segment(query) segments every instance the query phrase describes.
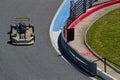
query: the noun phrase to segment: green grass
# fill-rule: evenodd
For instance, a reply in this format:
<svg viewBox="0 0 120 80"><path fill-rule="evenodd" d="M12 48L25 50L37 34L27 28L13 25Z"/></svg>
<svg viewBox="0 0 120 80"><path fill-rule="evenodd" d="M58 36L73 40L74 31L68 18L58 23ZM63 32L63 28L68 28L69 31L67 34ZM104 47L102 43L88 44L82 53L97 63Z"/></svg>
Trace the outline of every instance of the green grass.
<svg viewBox="0 0 120 80"><path fill-rule="evenodd" d="M117 9L110 12L104 16L102 17L94 23L87 33L87 42L92 49L99 55L102 57L108 58L106 59L109 61L115 66L119 69L120 69L120 8Z"/></svg>

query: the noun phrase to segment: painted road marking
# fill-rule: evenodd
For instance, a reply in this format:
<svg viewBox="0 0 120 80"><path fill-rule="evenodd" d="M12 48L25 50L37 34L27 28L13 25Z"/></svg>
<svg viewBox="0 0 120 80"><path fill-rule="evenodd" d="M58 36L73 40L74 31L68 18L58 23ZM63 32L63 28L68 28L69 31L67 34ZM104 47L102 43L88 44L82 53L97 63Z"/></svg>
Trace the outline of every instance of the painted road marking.
<svg viewBox="0 0 120 80"><path fill-rule="evenodd" d="M81 52L80 54L83 56L92 56L94 54L91 52Z"/></svg>

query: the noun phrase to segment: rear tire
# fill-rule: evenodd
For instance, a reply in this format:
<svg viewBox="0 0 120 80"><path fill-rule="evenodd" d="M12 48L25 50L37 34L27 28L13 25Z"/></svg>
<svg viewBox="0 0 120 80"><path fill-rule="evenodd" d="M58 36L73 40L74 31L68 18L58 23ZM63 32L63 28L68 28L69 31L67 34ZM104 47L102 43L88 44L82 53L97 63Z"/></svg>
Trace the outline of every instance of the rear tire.
<svg viewBox="0 0 120 80"><path fill-rule="evenodd" d="M35 41L35 34L34 36L34 43Z"/></svg>
<svg viewBox="0 0 120 80"><path fill-rule="evenodd" d="M32 27L32 30L34 34L34 27Z"/></svg>

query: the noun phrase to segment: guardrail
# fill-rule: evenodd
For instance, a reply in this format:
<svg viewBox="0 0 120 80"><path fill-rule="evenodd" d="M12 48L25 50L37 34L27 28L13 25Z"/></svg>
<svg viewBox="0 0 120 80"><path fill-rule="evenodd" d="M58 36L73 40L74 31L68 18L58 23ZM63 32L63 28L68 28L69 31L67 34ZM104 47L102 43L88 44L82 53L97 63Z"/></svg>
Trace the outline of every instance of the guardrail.
<svg viewBox="0 0 120 80"><path fill-rule="evenodd" d="M82 68L83 69L87 72L94 76L97 74L97 68L96 70L97 66L96 63L90 61L83 57L75 50L70 46L64 38L64 36L63 32L62 32L59 37L58 39L58 43L59 49L64 57L68 60L73 64L77 66L78 68Z"/></svg>
<svg viewBox="0 0 120 80"><path fill-rule="evenodd" d="M71 8L70 13L71 11L70 16L67 20L62 30L62 32L59 37L58 40L58 45L59 49L64 57L79 68L81 68L92 75L94 75L94 77L97 73L97 67L96 63L93 62L88 60L80 55L79 53L68 44L66 39L65 39L64 35L67 35L65 34L64 33L67 26L68 28L72 21L73 23L74 19L73 20L74 16L75 16L75 19L80 15L76 15L78 16L74 15L74 9L75 10L77 11L77 13L75 11L75 14L76 14L82 13L86 12L86 8L87 9L92 6L92 4L93 2L89 0L83 1L85 0L80 1L82 0L78 0L75 4L74 1L70 3L74 3L70 5L72 6L71 7L70 10ZM80 4L82 4L82 10L81 7L79 5ZM96 1L98 0L93 0Z"/></svg>

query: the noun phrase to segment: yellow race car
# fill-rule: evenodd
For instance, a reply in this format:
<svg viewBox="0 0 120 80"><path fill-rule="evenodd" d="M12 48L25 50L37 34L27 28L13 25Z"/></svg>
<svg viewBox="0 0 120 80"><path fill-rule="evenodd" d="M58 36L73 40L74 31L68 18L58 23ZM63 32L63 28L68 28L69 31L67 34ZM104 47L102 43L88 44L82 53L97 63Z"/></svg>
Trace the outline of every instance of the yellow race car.
<svg viewBox="0 0 120 80"><path fill-rule="evenodd" d="M34 26L35 25L31 24L26 25L25 22L18 22L20 23L11 24L10 38L10 43L16 45L24 45L22 46L27 45L29 45L34 44L35 40L34 30Z"/></svg>

